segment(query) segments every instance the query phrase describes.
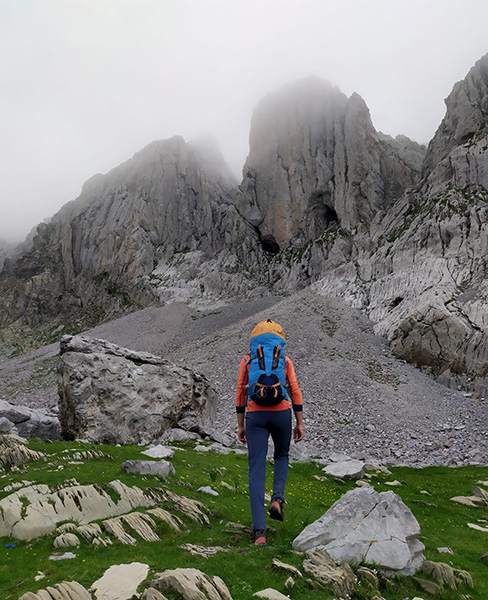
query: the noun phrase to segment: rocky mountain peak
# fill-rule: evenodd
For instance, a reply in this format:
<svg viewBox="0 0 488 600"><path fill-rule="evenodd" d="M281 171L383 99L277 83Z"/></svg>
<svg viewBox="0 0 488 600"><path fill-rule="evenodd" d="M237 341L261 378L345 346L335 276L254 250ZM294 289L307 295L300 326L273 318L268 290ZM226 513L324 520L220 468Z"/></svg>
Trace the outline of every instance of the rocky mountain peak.
<svg viewBox="0 0 488 600"><path fill-rule="evenodd" d="M316 78L308 78L266 97L254 111L250 136L250 152L243 171L244 178L240 188L256 211L254 221L262 237L275 244L277 249L296 244L323 234L332 223L350 229L366 227L378 211L387 207L418 179L418 167L407 163L398 155L398 149L379 137L371 121L369 110L363 99L356 92L349 98L330 83Z"/></svg>
<svg viewBox="0 0 488 600"><path fill-rule="evenodd" d="M467 75L465 79L456 83L445 101L446 107L446 114L429 145L423 168L423 177L428 176L438 164L448 157L451 152L457 147L469 143L474 144L482 137L486 136L488 132L488 53L476 62Z"/></svg>

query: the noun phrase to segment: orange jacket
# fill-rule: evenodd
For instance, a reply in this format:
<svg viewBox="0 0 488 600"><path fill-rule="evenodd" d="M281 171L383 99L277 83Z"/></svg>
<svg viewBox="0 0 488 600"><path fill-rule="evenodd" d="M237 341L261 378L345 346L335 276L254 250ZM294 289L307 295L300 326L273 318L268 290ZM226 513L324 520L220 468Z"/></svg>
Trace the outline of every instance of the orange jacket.
<svg viewBox="0 0 488 600"><path fill-rule="evenodd" d="M261 406L250 400L246 406L247 390L246 386L249 380L249 364L247 361L250 355L248 353L241 361L239 369L238 381L236 395L236 413L259 411L263 410L270 411L278 411L290 408L290 401L287 399L282 400L279 404L267 407ZM288 356L285 363L285 377L287 385L288 396L291 400L293 409L296 412L302 411L302 395L297 382L293 365Z"/></svg>

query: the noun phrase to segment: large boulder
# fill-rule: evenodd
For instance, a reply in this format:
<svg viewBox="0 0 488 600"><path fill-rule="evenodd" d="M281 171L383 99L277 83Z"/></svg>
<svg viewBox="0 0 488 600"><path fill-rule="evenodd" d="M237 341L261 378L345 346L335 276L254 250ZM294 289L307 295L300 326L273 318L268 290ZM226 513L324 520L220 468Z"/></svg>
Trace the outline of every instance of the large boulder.
<svg viewBox="0 0 488 600"><path fill-rule="evenodd" d="M59 414L62 437L66 439L84 438L96 443L145 443L160 438L166 430L176 426L180 420L191 417L191 422L205 424L211 421L214 403L214 393L207 379L185 367L179 367L160 357L141 352L135 352L104 341L82 336L64 336L61 341L61 354L58 366Z"/></svg>
<svg viewBox="0 0 488 600"><path fill-rule="evenodd" d="M303 551L315 548L325 549L335 560L358 563L364 562L377 565L386 575L399 574L413 575L422 565L424 558L422 552L425 546L416 538L420 533L419 524L410 510L403 502L399 496L391 491L379 493L371 487L367 486L349 491L344 495L321 517L302 531L293 542L293 549Z"/></svg>

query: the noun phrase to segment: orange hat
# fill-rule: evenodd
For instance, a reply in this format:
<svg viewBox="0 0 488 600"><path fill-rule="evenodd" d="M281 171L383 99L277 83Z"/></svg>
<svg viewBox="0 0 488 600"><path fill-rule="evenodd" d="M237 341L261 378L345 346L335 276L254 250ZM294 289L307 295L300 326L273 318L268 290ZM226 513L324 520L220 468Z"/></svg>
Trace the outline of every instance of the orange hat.
<svg viewBox="0 0 488 600"><path fill-rule="evenodd" d="M285 335L282 328L279 324L269 319L261 322L256 325L251 334L251 338L255 336L267 333L271 333L277 335L281 337L286 341Z"/></svg>

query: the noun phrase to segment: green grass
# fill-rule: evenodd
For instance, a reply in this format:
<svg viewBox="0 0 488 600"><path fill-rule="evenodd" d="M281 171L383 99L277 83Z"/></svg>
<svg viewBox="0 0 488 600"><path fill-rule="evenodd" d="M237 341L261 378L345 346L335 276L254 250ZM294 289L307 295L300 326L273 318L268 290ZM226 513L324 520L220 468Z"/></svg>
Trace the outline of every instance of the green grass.
<svg viewBox="0 0 488 600"><path fill-rule="evenodd" d="M77 580L87 588L112 565L137 561L150 565L149 580L156 573L168 568L195 567L212 576L219 575L228 586L234 600L248 600L256 591L272 586L294 600L334 598L332 590L310 591L306 575L289 591L283 586L287 576L272 570L271 563L275 557L302 570L303 556L292 551L291 543L304 527L319 517L340 497L355 486L354 482L318 481L313 475L324 475L316 464L293 464L289 474L284 524L272 521L267 547L257 548L250 546L248 532L227 527L229 521L251 527L247 483L247 460L245 456L194 452L192 444L182 444L172 460L177 475L166 480L125 473L120 466L124 460L146 458L139 447L98 446L73 442L52 442L30 441L29 447L49 455L45 460L30 463L19 471L8 472L0 481L0 499L9 494L1 491L7 483L25 480L57 486L73 478L82 484L96 484L102 487L114 479L143 488L165 487L178 494L199 500L206 505L211 519L211 526L197 525L187 517L178 513L185 524L185 530L177 533L164 523L157 521L160 542L139 542L137 546L126 546L116 542L111 546L96 548L82 538L80 547L71 550L77 555L73 560L52 561L54 533L28 542L0 537L0 588L3 600L15 600L27 591L36 591L66 580ZM424 469L394 468L391 475L377 474L371 480L377 491L392 490L386 483L397 478L403 486L393 488L411 509L420 523L426 559L451 563L454 568L470 571L475 583L475 589L443 590L443 600L460 600L460 594L469 594L472 600L486 600L488 596L488 568L479 558L488 549L488 534L468 528L466 523L488 518L488 509L466 507L449 501L454 495L471 495L471 488L479 479L488 480L488 469L476 467L448 468L431 468ZM391 581L382 578L380 593L387 600L402 600L407 597L429 598L410 577L398 577ZM179 546L186 543L224 547L230 550L207 559L190 555ZM75 450L101 450L105 457L70 466L68 458ZM371 599L375 593L359 585L352 599ZM209 484L220 493L217 497L197 493L197 488ZM455 554L440 554L436 548L449 546ZM272 464L268 468L267 491L271 491ZM46 577L36 583L33 578L41 571ZM176 600L178 595L164 592L170 600ZM219 485L224 480L232 489Z"/></svg>

